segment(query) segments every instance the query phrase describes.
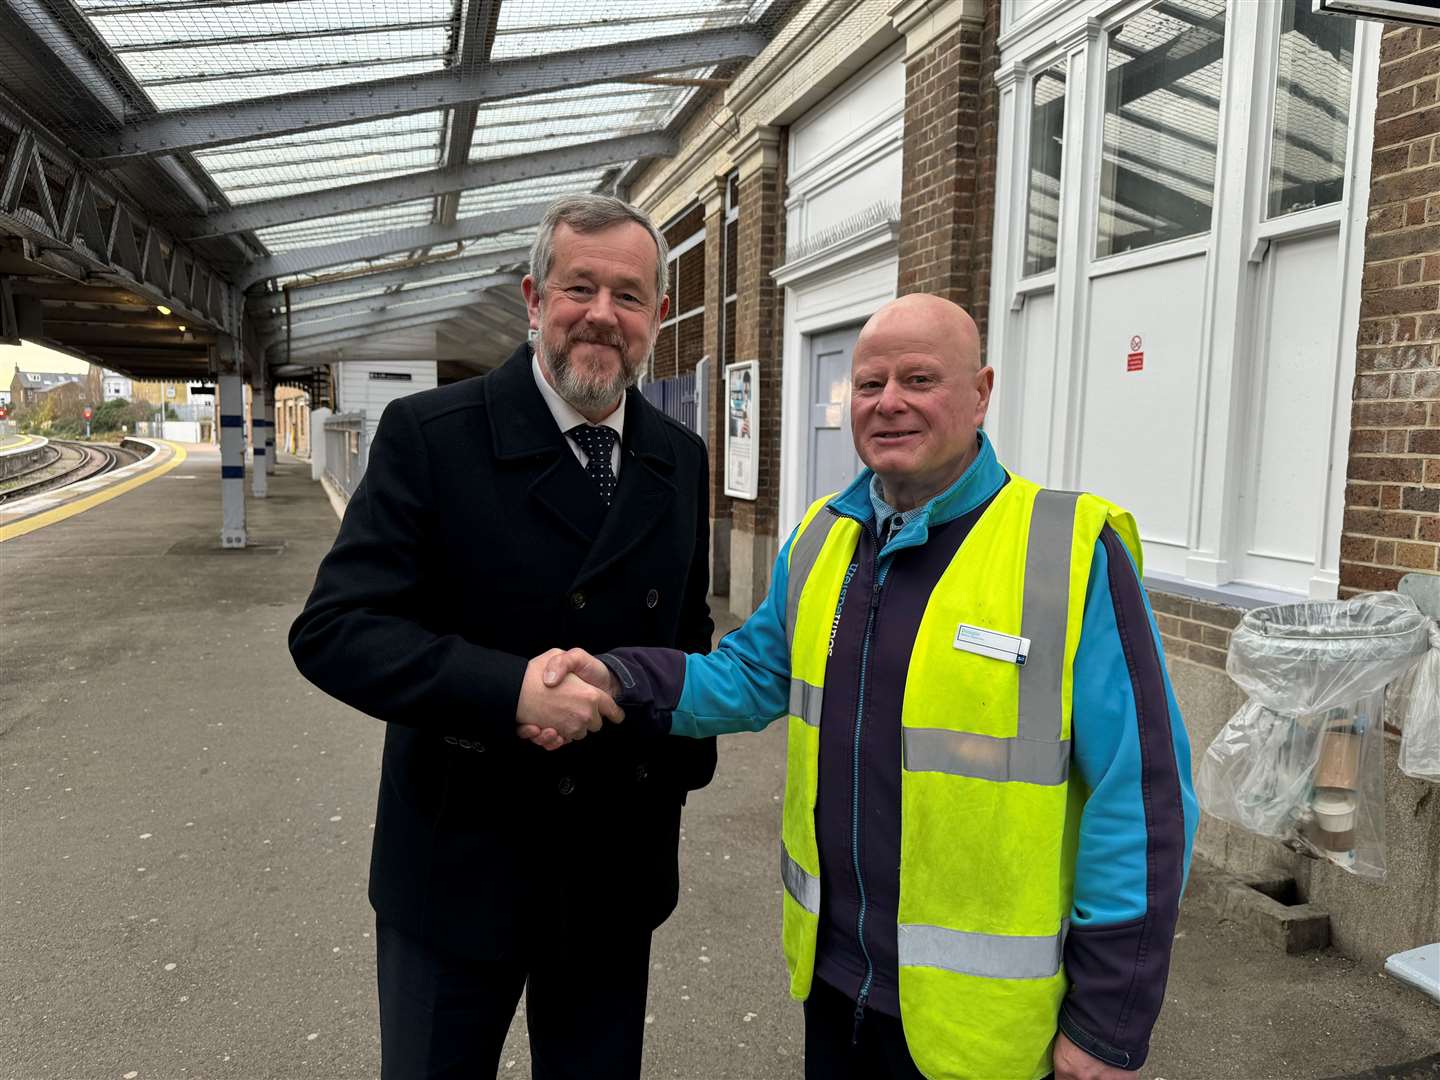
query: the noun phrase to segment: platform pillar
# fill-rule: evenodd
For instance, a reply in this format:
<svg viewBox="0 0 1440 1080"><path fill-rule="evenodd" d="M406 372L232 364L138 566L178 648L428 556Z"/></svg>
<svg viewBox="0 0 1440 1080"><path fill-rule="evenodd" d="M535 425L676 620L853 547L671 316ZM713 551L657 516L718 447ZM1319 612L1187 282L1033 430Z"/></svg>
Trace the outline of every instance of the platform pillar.
<svg viewBox="0 0 1440 1080"><path fill-rule="evenodd" d="M251 496L264 499L268 493L267 445L266 428L266 397L267 389L263 374L251 383L251 445L253 457L253 467L251 475Z"/></svg>
<svg viewBox="0 0 1440 1080"><path fill-rule="evenodd" d="M222 501L222 523L221 544L222 548L243 548L247 544L244 482L245 468L244 387L240 374L223 374L217 378L219 400Z"/></svg>
<svg viewBox="0 0 1440 1080"><path fill-rule="evenodd" d="M275 387L272 383L266 386L264 397L265 407L265 422L266 470L269 475L274 475L276 471L276 414Z"/></svg>

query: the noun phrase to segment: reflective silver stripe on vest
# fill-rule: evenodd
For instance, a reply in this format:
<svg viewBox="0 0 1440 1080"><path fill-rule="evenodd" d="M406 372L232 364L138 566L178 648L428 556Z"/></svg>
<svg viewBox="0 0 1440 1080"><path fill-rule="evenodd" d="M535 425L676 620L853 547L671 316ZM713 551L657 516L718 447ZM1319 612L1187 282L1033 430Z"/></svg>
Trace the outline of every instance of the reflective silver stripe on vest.
<svg viewBox="0 0 1440 1080"><path fill-rule="evenodd" d="M809 684L800 679L792 679L790 688L789 707L790 714L798 717L810 726L819 728L823 698L823 689Z"/></svg>
<svg viewBox="0 0 1440 1080"><path fill-rule="evenodd" d="M1053 977L1061 968L1064 939L1068 930L1068 920L1064 920L1059 934L1039 937L986 934L952 930L924 924L899 924L898 929L898 961L901 966L932 967L969 975L1001 979L1033 979Z"/></svg>
<svg viewBox="0 0 1440 1080"><path fill-rule="evenodd" d="M782 843L781 848L781 872L782 880L787 891L800 906L818 917L820 908L820 883L818 878L809 874L792 859Z"/></svg>
<svg viewBox="0 0 1440 1080"><path fill-rule="evenodd" d="M794 650L794 637L801 593L829 533L839 519L837 515L822 507L792 543L788 567L787 606L786 610L787 640L792 657Z"/></svg>
<svg viewBox="0 0 1440 1080"><path fill-rule="evenodd" d="M1022 782L1043 785L1058 785L1067 779L1070 760L1070 741L1013 739L939 729L904 728L903 733L903 756L905 770L913 772L938 772L999 782Z"/></svg>
<svg viewBox="0 0 1440 1080"><path fill-rule="evenodd" d="M1060 739L1063 720L1063 681L1073 526L1078 493L1041 490L1033 506L1026 565L1021 634L1030 639L1029 655L1019 672L1018 737L1013 739L939 729L905 728L903 732L903 765L907 771L944 773L1000 782L1020 782L1051 786L1063 783L1069 778L1070 741Z"/></svg>
<svg viewBox="0 0 1440 1080"><path fill-rule="evenodd" d="M1072 540L1078 493L1042 489L1037 495L1032 511L1025 576L1021 635L1030 639L1028 659L1019 674L1018 734L1022 739L1051 741L1060 739L1063 715L1063 678L1069 602Z"/></svg>

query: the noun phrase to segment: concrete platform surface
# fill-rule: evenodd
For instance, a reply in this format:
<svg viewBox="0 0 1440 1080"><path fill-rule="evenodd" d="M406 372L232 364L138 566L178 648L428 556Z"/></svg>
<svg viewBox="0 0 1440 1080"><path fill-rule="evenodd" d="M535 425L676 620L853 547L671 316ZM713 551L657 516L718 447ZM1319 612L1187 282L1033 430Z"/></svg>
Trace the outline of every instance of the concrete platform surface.
<svg viewBox="0 0 1440 1080"><path fill-rule="evenodd" d="M0 546L0 1079L373 1078L378 1066L372 917L365 895L382 726L317 693L291 667L284 636L337 529L332 509L304 463L283 458L268 500L248 500L252 549L219 551L219 455L200 447L178 469L98 507ZM717 781L692 798L685 820L681 907L655 938L645 1078L776 1080L801 1076L801 1009L787 998L778 942L779 890L775 861L783 777L783 732L723 739ZM1419 994L1330 952L1287 958L1197 906L1184 911L1167 1002L1143 1076L1149 1080L1375 1077L1440 1080L1440 1010ZM512 1032L500 1075L528 1076L522 1015Z"/></svg>

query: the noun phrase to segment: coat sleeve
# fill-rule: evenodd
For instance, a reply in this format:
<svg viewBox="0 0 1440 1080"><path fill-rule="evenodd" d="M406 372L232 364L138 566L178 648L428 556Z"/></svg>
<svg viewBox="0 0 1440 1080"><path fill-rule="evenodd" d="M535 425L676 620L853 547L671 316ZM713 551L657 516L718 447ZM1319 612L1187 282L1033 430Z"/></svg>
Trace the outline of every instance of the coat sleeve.
<svg viewBox="0 0 1440 1080"><path fill-rule="evenodd" d="M440 632L425 623L426 596L436 585L425 581L427 539L435 534L435 519L446 510L434 504L428 455L422 430L404 398L387 405L372 446L366 471L347 508L336 542L321 564L311 596L290 629L289 646L299 671L320 689L377 719L453 734L513 735L516 708L527 659L476 645L456 634Z"/></svg>
<svg viewBox="0 0 1440 1080"><path fill-rule="evenodd" d="M1188 738L1167 672L1157 630L1133 561L1116 533L1107 527L1097 544L1074 671L1073 761L1089 794L1081 816L1071 927L1064 946L1064 962L1071 986L1060 1012L1059 1027L1085 1052L1119 1068L1138 1069L1147 1057L1151 1032L1163 1002L1175 927L1199 815L1192 786Z"/></svg>
<svg viewBox="0 0 1440 1080"><path fill-rule="evenodd" d="M766 598L742 626L724 637L715 651L705 655L665 649L620 648L600 656L621 683L620 702L635 713L647 729L696 739L744 731L759 731L787 713L790 682L786 619L789 550L794 533L777 556Z"/></svg>

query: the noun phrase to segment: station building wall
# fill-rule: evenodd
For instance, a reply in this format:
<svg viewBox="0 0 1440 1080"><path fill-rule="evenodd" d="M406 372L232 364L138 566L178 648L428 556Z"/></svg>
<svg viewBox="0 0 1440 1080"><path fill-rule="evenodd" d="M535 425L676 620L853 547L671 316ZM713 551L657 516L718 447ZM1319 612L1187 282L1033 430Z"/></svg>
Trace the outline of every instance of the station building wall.
<svg viewBox="0 0 1440 1080"><path fill-rule="evenodd" d="M922 0L801 4L771 46L695 112L676 155L629 179L629 197L672 226L704 214L703 356L718 357L711 385L713 584L743 616L763 597L774 556L812 492L846 478L844 385L835 385L853 328L891 295L926 290L957 300L977 317L998 387L988 427L1006 464L1040 483L1098 491L1137 512L1146 545L1147 583L1197 758L1241 701L1223 666L1232 630L1252 607L1392 586L1407 568L1436 570L1440 536L1440 233L1440 33L1314 15L1305 0L1239 6L1219 0ZM1391 883L1371 886L1207 819L1198 850L1230 870L1283 869L1333 914L1337 945L1366 962L1440 936L1440 806L1394 769L1394 738L1388 747ZM723 362L758 360L762 377L758 498L725 496Z"/></svg>
<svg viewBox="0 0 1440 1080"><path fill-rule="evenodd" d="M993 172L994 112L986 121L981 71L993 69L999 0L812 0L797 6L770 45L727 86L702 103L682 132L679 153L629 179L628 197L672 228L703 214L703 330L657 346L655 375L683 373L695 349L714 359L709 390L712 458L712 582L737 614L748 614L764 596L778 548L812 495L845 483L857 471L848 428L848 351L858 326L881 304L903 291L938 291L972 308L988 294L979 266L988 264L988 208L980 192ZM754 499L725 494L724 364L745 361L760 365Z"/></svg>
<svg viewBox="0 0 1440 1080"><path fill-rule="evenodd" d="M394 360L388 361L348 359L335 365L336 413L363 412L365 417L365 454L372 444L384 408L393 399L437 387L437 366L434 360Z"/></svg>

